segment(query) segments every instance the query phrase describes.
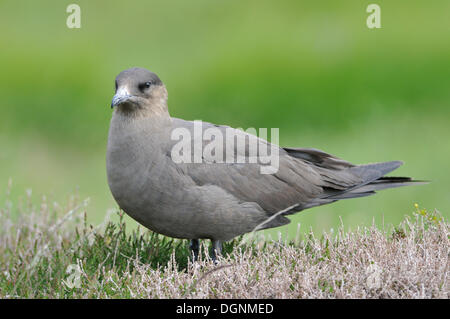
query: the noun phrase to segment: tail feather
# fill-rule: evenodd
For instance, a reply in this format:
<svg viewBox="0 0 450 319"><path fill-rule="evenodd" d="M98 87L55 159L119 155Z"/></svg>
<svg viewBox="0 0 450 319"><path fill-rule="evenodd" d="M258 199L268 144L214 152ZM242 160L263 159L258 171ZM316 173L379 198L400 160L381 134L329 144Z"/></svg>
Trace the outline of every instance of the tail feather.
<svg viewBox="0 0 450 319"><path fill-rule="evenodd" d="M364 185L376 180L393 171L399 167L404 163L400 161L392 161L390 162L377 163L371 164L361 165L349 168L349 171L356 175L360 176L363 180L363 183L356 186L357 187Z"/></svg>
<svg viewBox="0 0 450 319"><path fill-rule="evenodd" d="M348 169L351 173L359 177L363 181L358 184L343 190L327 190L324 194L323 198L336 198L341 195L345 193L349 193L375 181L383 177L387 174L391 172L396 169L404 163L400 161L390 161L392 162L387 162L370 164L355 166ZM354 193L361 193L361 191L357 191L359 192ZM350 198L349 196L344 198Z"/></svg>
<svg viewBox="0 0 450 319"><path fill-rule="evenodd" d="M409 177L383 176L389 173L396 169L403 164L401 161L393 161L389 162L379 163L357 166L350 168L354 173L363 177L363 182L347 189L331 194L328 193L325 198L334 200L354 198L368 196L375 194L376 191L405 186L420 185L427 184L429 181L413 180Z"/></svg>
<svg viewBox="0 0 450 319"><path fill-rule="evenodd" d="M282 214L287 215L309 208L323 205L331 203L341 199L346 199L370 196L376 193L376 191L392 188L406 186L427 184L428 181L413 180L408 177L397 177L385 176L399 167L404 163L400 161L394 161L361 165L355 165L340 159L317 149L293 148L283 148L291 156L302 160L323 170L322 172L326 177L328 171L330 175L327 181L327 186L323 188L322 196L313 199L306 203L299 204ZM355 177L361 181L357 184L345 189L348 175ZM338 184L341 176L343 180L342 185ZM334 183L337 187L333 187Z"/></svg>
<svg viewBox="0 0 450 319"><path fill-rule="evenodd" d="M413 180L409 179L408 181L398 181L395 179L384 179L382 180L378 180L356 189L358 192L377 191L386 189L406 186L421 185L429 183L427 181Z"/></svg>
<svg viewBox="0 0 450 319"><path fill-rule="evenodd" d="M327 197L327 199L338 200L355 198L364 197L370 196L376 194L375 191L359 192L356 191L352 192L344 192L335 196Z"/></svg>

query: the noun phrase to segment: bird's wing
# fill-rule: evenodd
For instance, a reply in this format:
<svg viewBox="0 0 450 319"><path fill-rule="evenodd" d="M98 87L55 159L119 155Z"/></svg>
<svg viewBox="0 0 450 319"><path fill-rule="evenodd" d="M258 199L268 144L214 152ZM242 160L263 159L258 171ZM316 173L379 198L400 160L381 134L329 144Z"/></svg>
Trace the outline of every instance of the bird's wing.
<svg viewBox="0 0 450 319"><path fill-rule="evenodd" d="M247 138L246 147L242 150L238 149L236 139L233 148L233 154L240 154L246 163L219 163L215 153L203 152L201 163L183 164L177 164L184 174L188 175L197 185L215 185L225 190L243 202L256 202L270 215L290 207L292 212L331 202L337 200L323 198L362 183L371 174L351 170L356 166L320 151L308 149L283 149L253 135L240 131L234 133ZM254 139L262 146L274 147L279 153L279 167L277 172L273 174L262 174L261 169L265 166L260 163L249 163L252 154L249 147ZM224 135L223 143L231 141L226 132L229 127L202 122L204 133L207 128ZM177 119L173 119L173 127L188 130L194 137L194 122ZM373 178L381 177L378 172L373 172ZM209 141L203 141L204 151ZM172 146L178 141L173 141Z"/></svg>
<svg viewBox="0 0 450 319"><path fill-rule="evenodd" d="M289 155L306 161L317 166L330 169L335 169L340 170L352 167L356 166L355 165L339 158L333 155L329 154L317 149L311 148L290 148L286 147L282 149L284 149Z"/></svg>

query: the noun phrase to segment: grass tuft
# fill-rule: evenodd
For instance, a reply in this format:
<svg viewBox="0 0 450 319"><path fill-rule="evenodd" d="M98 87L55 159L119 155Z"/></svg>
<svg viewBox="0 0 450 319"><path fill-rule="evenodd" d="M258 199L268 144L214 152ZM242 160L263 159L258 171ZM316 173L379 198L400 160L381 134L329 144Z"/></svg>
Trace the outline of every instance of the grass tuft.
<svg viewBox="0 0 450 319"><path fill-rule="evenodd" d="M87 202L81 202L74 196L64 207L54 203L50 205L45 198L37 207L30 201L16 205L8 201L0 211L0 298L7 298L448 298L449 224L438 211L430 212L415 205L415 211L399 225L381 230L374 225L345 232L343 226L336 232L325 233L318 239L311 233L292 241L262 241L258 239L244 242L239 238L225 244L223 256L215 266L208 257L208 247L202 245L200 260L194 263L189 258L188 241L168 238L141 228L127 230L123 212L119 211L119 223L107 220L96 228L86 222Z"/></svg>

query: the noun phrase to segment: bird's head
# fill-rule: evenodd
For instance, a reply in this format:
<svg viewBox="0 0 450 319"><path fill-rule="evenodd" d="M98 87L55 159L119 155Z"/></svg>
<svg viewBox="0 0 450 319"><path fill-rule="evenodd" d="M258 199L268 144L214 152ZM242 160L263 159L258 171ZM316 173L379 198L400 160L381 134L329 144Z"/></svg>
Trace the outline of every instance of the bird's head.
<svg viewBox="0 0 450 319"><path fill-rule="evenodd" d="M133 114L139 113L144 114L154 113L158 114L162 112L167 113L167 91L164 85L158 76L154 73L142 68L131 68L121 72L116 78L115 83L115 94L111 103L111 108L116 108L123 112Z"/></svg>

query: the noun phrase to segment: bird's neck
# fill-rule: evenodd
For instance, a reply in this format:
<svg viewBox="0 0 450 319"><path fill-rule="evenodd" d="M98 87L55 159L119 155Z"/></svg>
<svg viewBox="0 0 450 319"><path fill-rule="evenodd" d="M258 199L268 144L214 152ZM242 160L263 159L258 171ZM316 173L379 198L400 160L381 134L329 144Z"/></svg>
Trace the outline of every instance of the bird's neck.
<svg viewBox="0 0 450 319"><path fill-rule="evenodd" d="M114 111L114 116L118 117L123 121L127 123L131 123L137 121L147 118L148 119L154 119L158 121L164 121L170 119L167 104L159 101L156 101L147 105L136 106L122 105L118 106Z"/></svg>
<svg viewBox="0 0 450 319"><path fill-rule="evenodd" d="M119 111L114 112L111 120L110 129L120 136L129 135L138 135L142 136L149 135L153 135L155 132L162 133L168 128L170 128L172 124L172 120L168 112L163 110L160 112L146 112L142 114L130 114L117 110Z"/></svg>

